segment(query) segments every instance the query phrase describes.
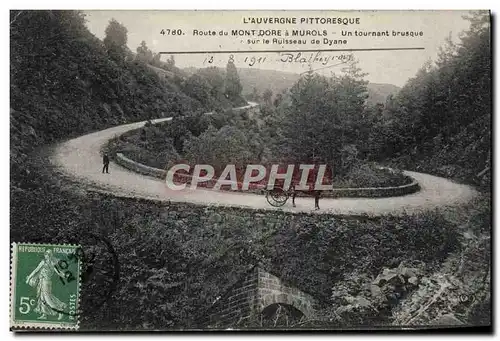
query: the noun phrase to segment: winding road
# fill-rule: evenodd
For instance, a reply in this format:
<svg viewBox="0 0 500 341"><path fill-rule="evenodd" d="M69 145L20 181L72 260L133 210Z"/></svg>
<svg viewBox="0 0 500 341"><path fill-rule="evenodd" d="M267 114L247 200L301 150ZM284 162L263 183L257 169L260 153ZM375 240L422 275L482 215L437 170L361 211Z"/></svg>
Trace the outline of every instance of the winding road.
<svg viewBox="0 0 500 341"><path fill-rule="evenodd" d="M288 201L283 207L277 208L268 204L264 196L256 194L202 189L175 191L170 189L159 179L142 175L126 169L112 162L110 166L110 174L101 174L102 158L99 151L111 139L128 131L142 127L146 121L129 124L121 125L79 137L57 145L50 157L50 162L57 167L58 171L81 183L88 188L109 193L119 197L137 197L164 201L179 202L186 202L208 206L228 206L270 210L281 210L291 212L306 212L320 214L331 213L350 215L367 214L373 216L388 214L396 215L433 209L444 206L456 206L467 203L478 194L472 187L456 183L446 179L426 174L408 171L404 172L418 181L422 190L406 196L384 198L321 198L320 203L321 210L314 211L314 199L307 197L297 197L295 209ZM154 123L172 120L172 118L153 119ZM239 109L254 107L256 103L250 103L250 105Z"/></svg>

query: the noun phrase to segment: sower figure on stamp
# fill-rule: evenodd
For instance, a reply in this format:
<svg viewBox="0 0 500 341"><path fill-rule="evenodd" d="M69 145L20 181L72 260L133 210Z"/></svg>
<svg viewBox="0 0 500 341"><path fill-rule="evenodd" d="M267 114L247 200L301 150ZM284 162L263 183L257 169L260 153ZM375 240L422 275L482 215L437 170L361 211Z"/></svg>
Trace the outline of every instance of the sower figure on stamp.
<svg viewBox="0 0 500 341"><path fill-rule="evenodd" d="M27 284L35 288L37 292L36 299L36 304L34 311L40 314L39 319L45 319L49 316L58 315L58 320L61 320L63 316L61 312L66 306L66 304L57 298L52 291L52 279L55 273L56 274L64 279L64 276L56 267L58 260L53 255L51 250L47 250L44 255L44 259L40 261L37 267L27 276L26 281Z"/></svg>
<svg viewBox="0 0 500 341"><path fill-rule="evenodd" d="M110 163L109 157L107 153L104 153L103 158L103 166L102 173L106 173L109 174L109 161Z"/></svg>

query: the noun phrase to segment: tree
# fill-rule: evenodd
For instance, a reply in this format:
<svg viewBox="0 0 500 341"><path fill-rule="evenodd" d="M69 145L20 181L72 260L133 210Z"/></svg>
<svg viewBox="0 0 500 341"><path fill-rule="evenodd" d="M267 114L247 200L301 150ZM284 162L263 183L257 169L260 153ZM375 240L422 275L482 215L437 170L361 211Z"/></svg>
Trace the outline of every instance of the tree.
<svg viewBox="0 0 500 341"><path fill-rule="evenodd" d="M388 133L384 140L388 150L394 151L392 157L400 155L407 168L419 166L428 171L437 173L444 176L455 176L464 180L468 180L487 167L490 150L491 124L491 57L489 12L477 11L466 17L470 22L470 29L462 33L460 41L456 43L449 37L444 43L435 63L426 63L413 78L409 80L386 108L383 115L387 118L387 125L379 131Z"/></svg>
<svg viewBox="0 0 500 341"><path fill-rule="evenodd" d="M290 90L291 103L287 105L283 128L287 156L297 162L321 161L332 166L337 175L347 171L341 166L348 164L342 161L346 150L357 150L365 136L360 136L358 130L363 121L363 116L367 95L366 82L362 80L363 75L354 61L343 71L343 75L329 78L316 74L311 71L306 73Z"/></svg>
<svg viewBox="0 0 500 341"><path fill-rule="evenodd" d="M230 61L227 64L226 70L225 89L225 93L226 97L232 101L237 99L241 96L242 87L238 73L234 62Z"/></svg>
<svg viewBox="0 0 500 341"><path fill-rule="evenodd" d="M224 91L225 83L223 71L216 67L209 67L197 70L196 74L205 79L208 84L210 88L210 95L218 101L224 101Z"/></svg>
<svg viewBox="0 0 500 341"><path fill-rule="evenodd" d="M258 90L257 87L254 86L252 90L252 92L249 97L252 101L259 102L260 100L260 95Z"/></svg>
<svg viewBox="0 0 500 341"><path fill-rule="evenodd" d="M273 102L273 104L276 108L277 107L282 103L283 99L283 95L280 93L278 94L277 94Z"/></svg>
<svg viewBox="0 0 500 341"><path fill-rule="evenodd" d="M148 48L145 41L144 40L140 43L142 44L138 47L137 48L137 59L142 62L145 63L151 63L153 60L153 55L152 51Z"/></svg>
<svg viewBox="0 0 500 341"><path fill-rule="evenodd" d="M265 104L269 106L270 106L272 101L273 93L271 89L266 89L263 94L262 98L263 98Z"/></svg>
<svg viewBox="0 0 500 341"><path fill-rule="evenodd" d="M197 100L203 105L207 107L211 105L211 98L210 94L211 90L210 86L206 79L198 74L193 74L182 83L182 91L191 97L195 98Z"/></svg>
<svg viewBox="0 0 500 341"><path fill-rule="evenodd" d="M153 53L153 57L151 63L153 66L160 67L162 66L161 58L161 54L159 53Z"/></svg>
<svg viewBox="0 0 500 341"><path fill-rule="evenodd" d="M105 31L105 37L103 42L107 49L108 54L110 58L118 62L123 62L126 56L127 46L127 28L114 19L111 19Z"/></svg>
<svg viewBox="0 0 500 341"><path fill-rule="evenodd" d="M243 131L234 126L228 125L218 130L211 126L198 137L191 137L184 142L185 155L190 162L201 164L211 164L218 172L223 170L229 164L234 164L237 168L244 167L255 160L255 156L248 149L249 142L247 137Z"/></svg>
<svg viewBox="0 0 500 341"><path fill-rule="evenodd" d="M174 55L170 55L170 57L167 61L166 64L167 62L167 67L170 69L175 67L175 60Z"/></svg>
<svg viewBox="0 0 500 341"><path fill-rule="evenodd" d="M351 60L342 71L342 76L335 76L332 78L331 87L335 94L334 99L336 102L336 111L340 121L349 128L342 131L346 142L357 145L365 137L361 134L366 125L366 121L364 116L365 112L365 104L368 97L368 91L366 86L368 82L363 79L367 74L363 72L357 65L357 60Z"/></svg>

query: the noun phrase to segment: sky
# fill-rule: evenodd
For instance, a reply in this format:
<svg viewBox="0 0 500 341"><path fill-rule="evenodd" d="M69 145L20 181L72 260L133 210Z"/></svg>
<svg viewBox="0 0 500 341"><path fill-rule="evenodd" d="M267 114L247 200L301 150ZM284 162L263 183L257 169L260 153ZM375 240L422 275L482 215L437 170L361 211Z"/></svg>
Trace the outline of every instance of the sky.
<svg viewBox="0 0 500 341"><path fill-rule="evenodd" d="M359 49L420 48L412 50L357 51L353 53L363 72L367 73L366 79L373 83L386 83L401 86L418 71L426 61L436 59L441 47L450 34L454 41L458 41L458 34L470 26L462 17L467 11L126 11L85 11L88 29L99 38L103 40L105 28L113 17L128 29L128 47L135 52L143 39L153 52L176 52L183 51L200 52L195 54L174 54L177 67L194 67L199 68L211 66L225 67L231 54L237 67L247 67L301 73L311 68L325 75L340 71L340 62L349 52L321 52L319 56L303 49ZM240 51L289 50L297 50L293 52L253 53L245 52L237 53L210 54L202 51ZM292 30L310 31L307 37L284 37L286 31L291 34ZM305 39L306 44L289 44L279 40L273 42L273 38L280 39ZM253 32L244 31L265 29L265 36L255 37ZM278 18L284 18L295 23L268 23ZM162 29L166 32L182 30L182 35L161 34ZM332 40L347 40L347 44L328 44ZM412 32L414 36L395 36L398 32ZM258 25L252 21L266 18L269 22ZM385 34L390 36L359 36L359 34ZM335 23L341 20L352 19L347 25ZM228 32L227 36L219 36L220 31ZM202 32L216 35L201 35L195 31ZM170 55L164 54L161 60L166 60ZM232 35L234 29L242 34Z"/></svg>

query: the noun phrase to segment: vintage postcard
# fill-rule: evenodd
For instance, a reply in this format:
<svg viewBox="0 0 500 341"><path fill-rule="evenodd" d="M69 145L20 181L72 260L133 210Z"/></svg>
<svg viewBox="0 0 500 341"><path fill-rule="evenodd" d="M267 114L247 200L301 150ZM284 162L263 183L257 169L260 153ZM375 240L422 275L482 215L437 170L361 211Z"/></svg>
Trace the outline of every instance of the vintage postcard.
<svg viewBox="0 0 500 341"><path fill-rule="evenodd" d="M379 11L242 11L10 10L10 218L11 268L10 323L12 331L89 331L262 330L395 330L448 329L491 331L492 60L491 17L489 10Z"/></svg>

